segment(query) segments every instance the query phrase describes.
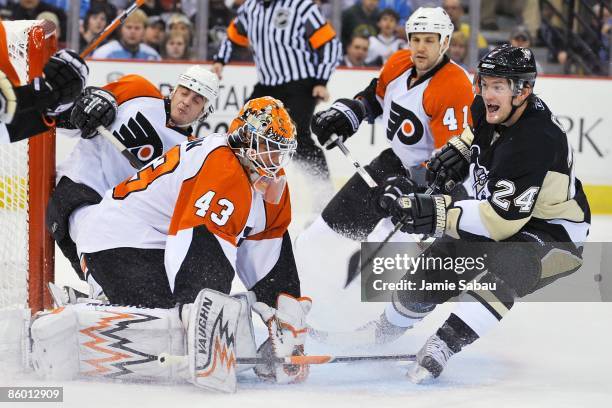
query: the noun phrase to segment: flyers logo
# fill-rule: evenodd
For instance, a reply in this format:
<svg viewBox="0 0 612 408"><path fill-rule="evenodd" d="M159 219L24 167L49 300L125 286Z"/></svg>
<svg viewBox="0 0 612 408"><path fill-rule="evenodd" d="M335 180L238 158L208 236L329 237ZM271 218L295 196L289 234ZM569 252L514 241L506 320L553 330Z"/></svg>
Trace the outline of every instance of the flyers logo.
<svg viewBox="0 0 612 408"><path fill-rule="evenodd" d="M402 144L409 145L413 145L417 143L422 139L424 132L423 125L416 115L411 111L394 102L392 102L387 129L387 137L389 141L392 141L396 136Z"/></svg>
<svg viewBox="0 0 612 408"><path fill-rule="evenodd" d="M128 150L136 156L142 163L146 164L158 157L163 153L163 144L159 135L153 126L149 121L142 113L138 112L134 118L130 118L127 123L122 124L118 131L113 131L113 135L125 145Z"/></svg>

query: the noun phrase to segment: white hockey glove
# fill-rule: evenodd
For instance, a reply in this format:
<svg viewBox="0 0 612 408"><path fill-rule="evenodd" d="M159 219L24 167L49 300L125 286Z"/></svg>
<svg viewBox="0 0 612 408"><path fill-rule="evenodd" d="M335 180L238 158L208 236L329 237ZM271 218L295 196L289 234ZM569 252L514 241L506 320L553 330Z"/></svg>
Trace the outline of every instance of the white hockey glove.
<svg viewBox="0 0 612 408"><path fill-rule="evenodd" d="M262 319L268 328L269 338L260 346L258 353L263 357L283 357L304 355L304 344L307 332L306 325L306 317L312 306L312 299L305 297L295 298L286 294L279 294L277 301L277 309L273 308L261 302L254 303L253 309ZM309 372L309 365L292 365L269 363L270 364L259 365L254 368L256 375L265 380L283 384L303 382L307 377Z"/></svg>
<svg viewBox="0 0 612 408"><path fill-rule="evenodd" d="M13 118L16 111L17 105L17 98L14 91L12 84L4 72L0 71L0 122L3 123L10 124Z"/></svg>

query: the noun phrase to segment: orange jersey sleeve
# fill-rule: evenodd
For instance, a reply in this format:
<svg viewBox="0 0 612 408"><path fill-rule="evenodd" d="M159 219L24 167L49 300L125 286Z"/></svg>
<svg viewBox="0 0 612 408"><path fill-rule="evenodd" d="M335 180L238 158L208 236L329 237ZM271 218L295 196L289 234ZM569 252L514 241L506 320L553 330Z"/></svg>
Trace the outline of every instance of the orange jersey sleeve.
<svg viewBox="0 0 612 408"><path fill-rule="evenodd" d="M149 97L162 99L163 96L156 86L142 76L131 74L122 77L117 80L106 85L103 88L111 92L116 98L118 105L120 105L125 102L138 97Z"/></svg>
<svg viewBox="0 0 612 408"><path fill-rule="evenodd" d="M0 20L0 69L8 78L14 87L21 85L17 74L15 70L10 61L6 36L6 32L4 26Z"/></svg>
<svg viewBox="0 0 612 408"><path fill-rule="evenodd" d="M470 109L473 100L472 85L464 70L452 62L447 62L431 79L423 95L423 106L425 111L431 119L429 124L433 135L435 148L439 148L446 144L451 137L460 135L465 127L472 124Z"/></svg>
<svg viewBox="0 0 612 408"><path fill-rule="evenodd" d="M407 70L413 66L411 54L409 50L402 49L392 54L384 65L379 76L376 88L376 95L384 99L387 85Z"/></svg>
<svg viewBox="0 0 612 408"><path fill-rule="evenodd" d="M169 235L175 235L178 231L195 227L205 225L210 232L236 246L236 239L244 228L251 208L252 196L250 183L244 170L233 152L227 147L219 147L208 154L202 166L194 177L183 181L175 207L169 229Z"/></svg>

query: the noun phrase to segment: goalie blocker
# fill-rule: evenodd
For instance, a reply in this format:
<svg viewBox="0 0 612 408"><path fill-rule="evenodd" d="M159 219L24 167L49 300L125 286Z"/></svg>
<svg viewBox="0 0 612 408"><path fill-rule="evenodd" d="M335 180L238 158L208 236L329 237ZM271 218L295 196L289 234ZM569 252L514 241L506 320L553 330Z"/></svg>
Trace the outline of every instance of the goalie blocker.
<svg viewBox="0 0 612 408"><path fill-rule="evenodd" d="M72 379L80 377L96 377L128 380L144 380L166 382L186 380L199 387L216 391L236 392L236 373L254 367L251 365L236 365L237 358L269 357L271 358L302 355L306 330L305 319L312 302L307 298L297 298L284 294L278 296L277 309L255 301L254 293L248 292L229 296L210 289L203 289L193 303L166 309L159 309L88 304L73 304L37 314L31 326L31 363L37 374L44 379ZM266 380L282 383L301 381L308 375L308 366L281 365L272 363L255 367L256 374ZM257 352L251 316L251 308L261 315L269 329L269 337ZM180 364L169 364L167 356L184 356Z"/></svg>

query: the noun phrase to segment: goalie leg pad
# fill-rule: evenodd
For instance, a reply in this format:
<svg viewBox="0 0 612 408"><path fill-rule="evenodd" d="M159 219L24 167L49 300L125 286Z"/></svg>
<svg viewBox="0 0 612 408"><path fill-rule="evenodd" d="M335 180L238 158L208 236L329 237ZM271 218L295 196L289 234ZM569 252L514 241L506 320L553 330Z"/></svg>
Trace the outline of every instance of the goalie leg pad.
<svg viewBox="0 0 612 408"><path fill-rule="evenodd" d="M210 289L203 289L198 295L190 309L187 333L187 341L189 369L191 376L190 381L196 386L216 391L231 392L236 392L236 346L238 323L242 305L240 300Z"/></svg>
<svg viewBox="0 0 612 408"><path fill-rule="evenodd" d="M248 291L250 292L243 292L231 295L242 303L237 327L236 350L236 356L239 358L252 358L257 357L257 349L253 325L251 309L256 300L255 293ZM237 366L237 372L242 372L254 367L254 365L248 365L242 364Z"/></svg>
<svg viewBox="0 0 612 408"><path fill-rule="evenodd" d="M0 364L3 373L16 373L24 371L29 365L27 360L29 348L29 342L28 331L30 319L30 309L25 309L8 309L0 310Z"/></svg>
<svg viewBox="0 0 612 408"><path fill-rule="evenodd" d="M178 309L146 309L142 308L84 304L67 305L67 306L38 314L31 327L32 347L32 364L36 372L42 377L48 379L68 379L83 376L113 378L129 380L145 380L172 381L183 377L178 366L161 366L158 362L158 355L164 352L181 355L185 353L185 342L184 329L178 315Z"/></svg>

